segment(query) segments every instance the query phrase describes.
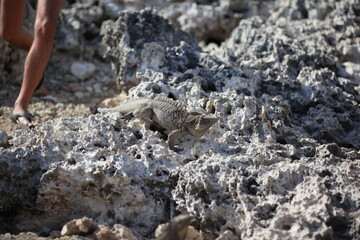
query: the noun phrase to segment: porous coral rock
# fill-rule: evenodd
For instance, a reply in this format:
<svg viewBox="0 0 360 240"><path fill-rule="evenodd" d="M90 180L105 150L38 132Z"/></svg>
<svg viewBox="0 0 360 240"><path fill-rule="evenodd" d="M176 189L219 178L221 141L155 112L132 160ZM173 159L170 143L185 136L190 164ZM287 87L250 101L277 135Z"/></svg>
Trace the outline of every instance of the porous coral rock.
<svg viewBox="0 0 360 240"><path fill-rule="evenodd" d="M17 217L17 228L22 229L55 228L60 226L65 219L70 220L75 217L87 216L95 219L99 222L114 224L120 222L139 227L137 231L145 235L149 233L149 225L155 227L166 216L167 196L171 193L159 192L158 185L169 189L171 184L169 180L169 173L181 166L173 152L170 154L166 144L163 140L163 147L152 148L157 142L161 141L152 131L146 130L140 122L133 123L138 127L129 129L116 119L120 116L116 113L105 117L98 115L87 118L75 118L45 123L37 128L35 135L28 132L26 137L22 134L16 137L16 145L33 143L37 150L29 155L21 155L14 156L12 152L6 151L2 154L4 175L11 182L19 184L17 191L12 194L13 203L18 202L16 197L27 198L27 202L23 201L21 205L34 204L39 211L36 215L25 214ZM9 169L14 169L14 163L13 158L22 159L24 167L27 163L30 167L23 170L38 173L34 175L26 175L31 179L39 184L37 191L29 191L34 188L26 186L35 184L23 176L24 180L16 179L16 175L5 173ZM10 196L12 190L4 187L2 191L2 206L11 209L11 204L4 199ZM42 160L49 159L40 166ZM25 174L19 170L18 175ZM146 139L154 139L150 143ZM38 167L38 171L30 170ZM45 133L40 137L36 134ZM19 191L22 185L24 191ZM42 168L47 169L41 173Z"/></svg>
<svg viewBox="0 0 360 240"><path fill-rule="evenodd" d="M171 26L168 21L157 15L150 10L143 10L138 13L126 11L121 13L119 19L114 23L109 22L102 27L104 36L103 41L107 46L106 56L112 61L113 68L118 75L118 82L119 86L129 88L140 83L143 78L137 76L136 71L138 68L143 69L162 70L166 75L175 73L183 70L183 68L195 67L197 63L197 58L196 54L200 49L189 35L182 31ZM164 48L168 48L167 52L169 56L163 56ZM150 58L143 55L153 54L156 58Z"/></svg>
<svg viewBox="0 0 360 240"><path fill-rule="evenodd" d="M81 219L75 219L69 222L64 225L61 231L61 235L69 235L67 236L74 235L89 235L93 233L94 231L98 229L98 226L92 219L85 217Z"/></svg>
<svg viewBox="0 0 360 240"><path fill-rule="evenodd" d="M218 44L228 38L232 30L236 27L242 16L241 14L235 12L229 11L229 8L226 4L217 6L211 4L201 5L194 2L186 1L182 3L173 4L161 11L160 14L171 21L174 25L178 26L184 31L188 33L200 41L207 43L213 42Z"/></svg>

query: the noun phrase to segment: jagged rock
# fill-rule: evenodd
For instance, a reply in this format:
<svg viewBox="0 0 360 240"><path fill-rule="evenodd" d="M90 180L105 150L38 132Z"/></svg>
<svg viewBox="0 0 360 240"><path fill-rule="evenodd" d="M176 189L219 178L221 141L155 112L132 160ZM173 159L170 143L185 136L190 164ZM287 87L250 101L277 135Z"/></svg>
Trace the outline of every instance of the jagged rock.
<svg viewBox="0 0 360 240"><path fill-rule="evenodd" d="M93 238L96 240L115 240L120 239L133 240L137 240L137 239L133 234L130 229L120 224L115 224L111 229L107 226L101 225L97 226L99 227L99 230L95 233L94 234Z"/></svg>
<svg viewBox="0 0 360 240"><path fill-rule="evenodd" d="M156 240L165 240L169 239L178 240L200 240L200 234L191 226L189 226L191 219L192 218L187 215L180 215L176 217L175 217L171 222L164 224L159 225L155 231L155 234Z"/></svg>
<svg viewBox="0 0 360 240"><path fill-rule="evenodd" d="M170 74L172 75L189 68L195 68L197 61L196 52L200 50L193 39L189 35L182 31L171 26L168 21L157 15L150 10L143 10L138 13L126 11L121 13L119 19L114 23L109 22L102 27L104 36L103 41L107 47L106 55L112 62L113 68L118 76L118 85L127 89L140 83L144 78L136 72L140 69L144 71L151 69L159 73L165 78ZM155 55L155 58L149 58Z"/></svg>
<svg viewBox="0 0 360 240"><path fill-rule="evenodd" d="M65 224L61 231L61 235L65 236L78 235L84 235L84 236L92 234L92 233L98 229L98 227L97 225L92 219L84 217L85 218L80 219L76 219L69 222Z"/></svg>
<svg viewBox="0 0 360 240"><path fill-rule="evenodd" d="M360 32L354 20L355 13L352 9L353 2L344 2L340 4L332 11L326 13L325 21L306 19L307 12L303 17L300 12L294 21L285 20L285 16L279 16L277 12L286 13L280 9L272 14L266 21L258 17L251 18L241 21L238 27L234 30L232 35L222 46L227 50L218 55L225 62L231 62L235 65L250 66L263 78L259 85L256 95L267 94L271 96L281 96L287 100L293 120L298 118L302 127L308 122L310 127L305 127L306 132L319 141L329 138L342 146L348 146L352 145L358 148L360 142L355 139L356 133L359 128L355 123L359 121L358 103L353 103L359 101L356 84L357 64L341 63L350 59L357 59L356 50L352 57L344 48L342 43L335 44L338 40L350 44L360 41L348 33L343 25L335 30L333 20L330 16L345 17L339 12L339 8L350 12L346 17L347 27L354 32ZM327 110L326 118L333 122L329 124L320 123L324 118L318 119L320 126L315 131L318 136L314 136L314 111L323 115L320 104L324 106ZM302 10L289 3L284 5L286 9ZM304 5L309 11L312 4L306 1ZM353 109L345 113L339 109ZM348 36L346 40L342 40L343 36ZM336 4L329 0L329 5ZM302 1L293 1L299 4ZM283 139L286 143L290 140ZM340 66L350 66L346 68ZM342 78L338 78L338 73ZM285 15L291 19L291 16Z"/></svg>
<svg viewBox="0 0 360 240"><path fill-rule="evenodd" d="M220 234L220 236L215 239L217 240L239 240L239 239L235 234L228 230L224 231L224 232Z"/></svg>
<svg viewBox="0 0 360 240"><path fill-rule="evenodd" d="M71 73L79 79L83 80L89 77L95 72L96 68L94 64L86 62L81 62L77 61L77 62L72 63L71 68Z"/></svg>
<svg viewBox="0 0 360 240"><path fill-rule="evenodd" d="M345 78L353 80L355 85L360 85L360 64L358 64L350 62L344 62L339 72L339 75L344 77Z"/></svg>
<svg viewBox="0 0 360 240"><path fill-rule="evenodd" d="M56 237L55 238L50 236L48 237L42 237L37 234L30 232L22 232L22 233L11 235L13 234L2 234L0 235L0 239L5 240L49 240L53 239L66 240L87 240L92 239L87 237L75 235L70 236Z"/></svg>
<svg viewBox="0 0 360 240"><path fill-rule="evenodd" d="M213 42L220 43L229 37L231 32L238 24L242 16L241 14L229 11L229 7L226 4L217 6L211 5L200 5L194 2L185 2L171 5L167 8L165 8L159 13L167 19L171 20L171 22L200 41L207 43Z"/></svg>
<svg viewBox="0 0 360 240"><path fill-rule="evenodd" d="M0 147L3 146L5 146L8 142L8 136L6 132L1 130L0 131Z"/></svg>
<svg viewBox="0 0 360 240"><path fill-rule="evenodd" d="M115 224L112 229L112 231L117 239L122 238L132 240L137 240L137 239L131 231L130 229L120 224Z"/></svg>
<svg viewBox="0 0 360 240"><path fill-rule="evenodd" d="M100 4L103 8L108 16L113 19L117 19L122 11L127 10L140 10L145 8L149 8L149 7L157 9L161 9L165 8L174 2L177 2L177 0L168 0L164 1L150 0L145 2L140 0L100 0Z"/></svg>
<svg viewBox="0 0 360 240"><path fill-rule="evenodd" d="M135 128L129 128L117 120L119 114L115 113L107 116L96 115L89 118L80 117L47 122L36 128L34 132L23 130L18 132L11 144L18 146L26 146L30 141L35 148L20 147L14 152L9 149L1 152L1 175L5 181L0 184L2 209L12 212L15 206L20 212L21 207L32 206L39 210L39 214L31 215L27 214L15 216L17 224L9 227L21 229L50 229L59 228L65 222L77 217L88 216L100 223L114 224L119 223L125 223L133 229L144 235L149 234L160 222L164 218L170 189L172 184L169 174L180 166L181 158L169 150L165 141L159 138L156 133L146 129L139 121L135 121L131 124ZM5 186L5 182L11 182L16 189ZM46 134L40 138L36 136L41 132ZM158 191L166 187L168 192ZM108 136L110 128L112 133ZM149 137L153 142L148 142ZM152 147L160 143L156 148ZM107 138L112 135L112 139ZM54 150L49 151L49 147Z"/></svg>

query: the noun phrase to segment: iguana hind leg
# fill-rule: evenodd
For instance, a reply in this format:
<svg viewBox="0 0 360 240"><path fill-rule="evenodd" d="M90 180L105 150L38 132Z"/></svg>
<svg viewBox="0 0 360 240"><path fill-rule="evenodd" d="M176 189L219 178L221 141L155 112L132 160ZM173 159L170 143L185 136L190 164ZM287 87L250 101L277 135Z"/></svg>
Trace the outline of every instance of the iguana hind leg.
<svg viewBox="0 0 360 240"><path fill-rule="evenodd" d="M135 117L136 118L142 119L151 118L153 115L153 110L149 107L147 108L135 110L136 111L132 112L127 113L120 118L127 121L128 121Z"/></svg>
<svg viewBox="0 0 360 240"><path fill-rule="evenodd" d="M120 119L127 121L131 120L134 116L135 115L131 112L129 113L127 113L122 116L121 117Z"/></svg>

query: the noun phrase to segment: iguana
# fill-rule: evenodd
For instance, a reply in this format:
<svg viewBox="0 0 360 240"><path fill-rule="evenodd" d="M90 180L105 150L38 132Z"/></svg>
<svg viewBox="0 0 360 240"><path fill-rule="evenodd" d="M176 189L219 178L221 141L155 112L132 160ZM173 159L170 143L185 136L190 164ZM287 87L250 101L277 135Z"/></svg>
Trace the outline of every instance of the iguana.
<svg viewBox="0 0 360 240"><path fill-rule="evenodd" d="M181 150L175 147L175 140L185 135L192 135L198 139L205 134L205 133L214 123L218 121L218 118L210 114L206 114L196 111L187 111L184 105L169 98L165 97L157 97L153 99L149 98L144 98L134 99L126 102L117 107L111 108L99 108L97 112L117 112L128 113L121 118L128 120L132 118L149 119L151 120L166 130L168 135L168 144L171 150L177 151Z"/></svg>

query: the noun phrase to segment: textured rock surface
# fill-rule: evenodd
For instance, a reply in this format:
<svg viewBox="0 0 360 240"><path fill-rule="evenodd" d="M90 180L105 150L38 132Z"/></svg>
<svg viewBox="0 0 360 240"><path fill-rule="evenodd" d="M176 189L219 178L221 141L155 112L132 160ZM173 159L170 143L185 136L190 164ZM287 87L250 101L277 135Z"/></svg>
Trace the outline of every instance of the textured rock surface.
<svg viewBox="0 0 360 240"><path fill-rule="evenodd" d="M61 231L61 235L65 236L78 235L89 235L91 234L98 229L98 226L92 219L85 217L81 219L76 219L71 221L64 225L64 226Z"/></svg>
<svg viewBox="0 0 360 240"><path fill-rule="evenodd" d="M179 29L174 28L168 21L154 14L149 10L143 10L139 13L123 12L115 23L104 24L103 29L104 36L103 41L108 47L106 55L112 62L113 68L118 75L118 85L125 88L129 88L138 84L144 79L143 75L148 72L159 75L165 78L170 74L174 74L179 71L183 71L182 67L190 68L188 67L196 68L197 60L193 51L200 51L195 42L191 37ZM181 57L186 54L186 58Z"/></svg>
<svg viewBox="0 0 360 240"><path fill-rule="evenodd" d="M358 239L360 235L359 207L360 201L360 90L358 77L360 61L360 5L354 0L336 1L294 1L276 0L254 6L250 1L242 1L242 9L231 8L232 13L241 13L245 17L221 45L204 51L190 35L174 27L166 20L149 10L122 12L118 20L104 22L101 27L107 56L111 61L120 86L129 90L129 97L154 96L161 94L185 102L190 109L202 109L218 115L220 119L199 142L189 136L180 139L184 151L177 153L169 150L163 136L139 120L121 122L119 113L99 114L50 120L31 130L16 130L0 150L0 201L3 231L34 231L46 234L61 227L70 220L87 216L99 224L112 225L121 224L146 237L152 236L159 223L168 222L170 217L181 213L190 214L194 219L192 224L205 239ZM105 19L105 6L116 1L101 1L95 6L90 0L84 9L99 9L93 17L99 22ZM226 1L195 1L206 6L226 3ZM94 46L85 60L89 61L99 53ZM68 16L86 16L90 11L72 13ZM100 32L100 26L95 24L93 30L94 36ZM64 34L64 36L77 36L83 41L80 35ZM95 62L100 75L104 73Z"/></svg>
<svg viewBox="0 0 360 240"><path fill-rule="evenodd" d="M229 37L231 32L238 24L242 16L240 13L233 12L229 8L229 4L217 5L210 4L206 5L197 4L196 2L187 1L185 2L171 5L167 8L163 9L160 13L163 17L168 19L177 26L179 26L181 29L195 37L199 41L203 41L207 43L213 42L220 43Z"/></svg>
<svg viewBox="0 0 360 240"><path fill-rule="evenodd" d="M17 152L5 151L2 155L3 163L2 176L9 176L1 183L11 182L19 186L11 191L5 186L2 187L2 201L4 209L9 209L16 203L20 204L21 198L27 198L21 205L36 205L39 216L25 214L17 217L16 221L21 230L28 229L34 230L38 228L43 229L60 227L64 219L69 220L75 217L89 216L101 223L109 223L114 224L119 222L138 227L137 231L143 234L147 234L155 228L166 215L166 207L169 203L161 201L168 193L162 191L158 193L157 185L165 187L171 184L168 180L170 171L180 165L176 158L171 158L165 141L156 149L152 148L159 140L155 133L140 126L136 129L129 129L116 119L119 115L115 114L112 118L99 115L88 118L81 118L63 119L59 121L49 121L35 130L35 134L30 132L24 135L15 136L16 142L12 143L18 146L29 144L29 139L36 148L36 152L20 148ZM5 174L12 169L15 170L17 165L17 174ZM37 137L37 132L46 134L41 137ZM154 142L145 141L150 137ZM23 165L23 170L18 169L19 165ZM17 162L10 159L18 159L22 162ZM39 163L38 158L44 159ZM37 175L28 175L32 172Z"/></svg>

